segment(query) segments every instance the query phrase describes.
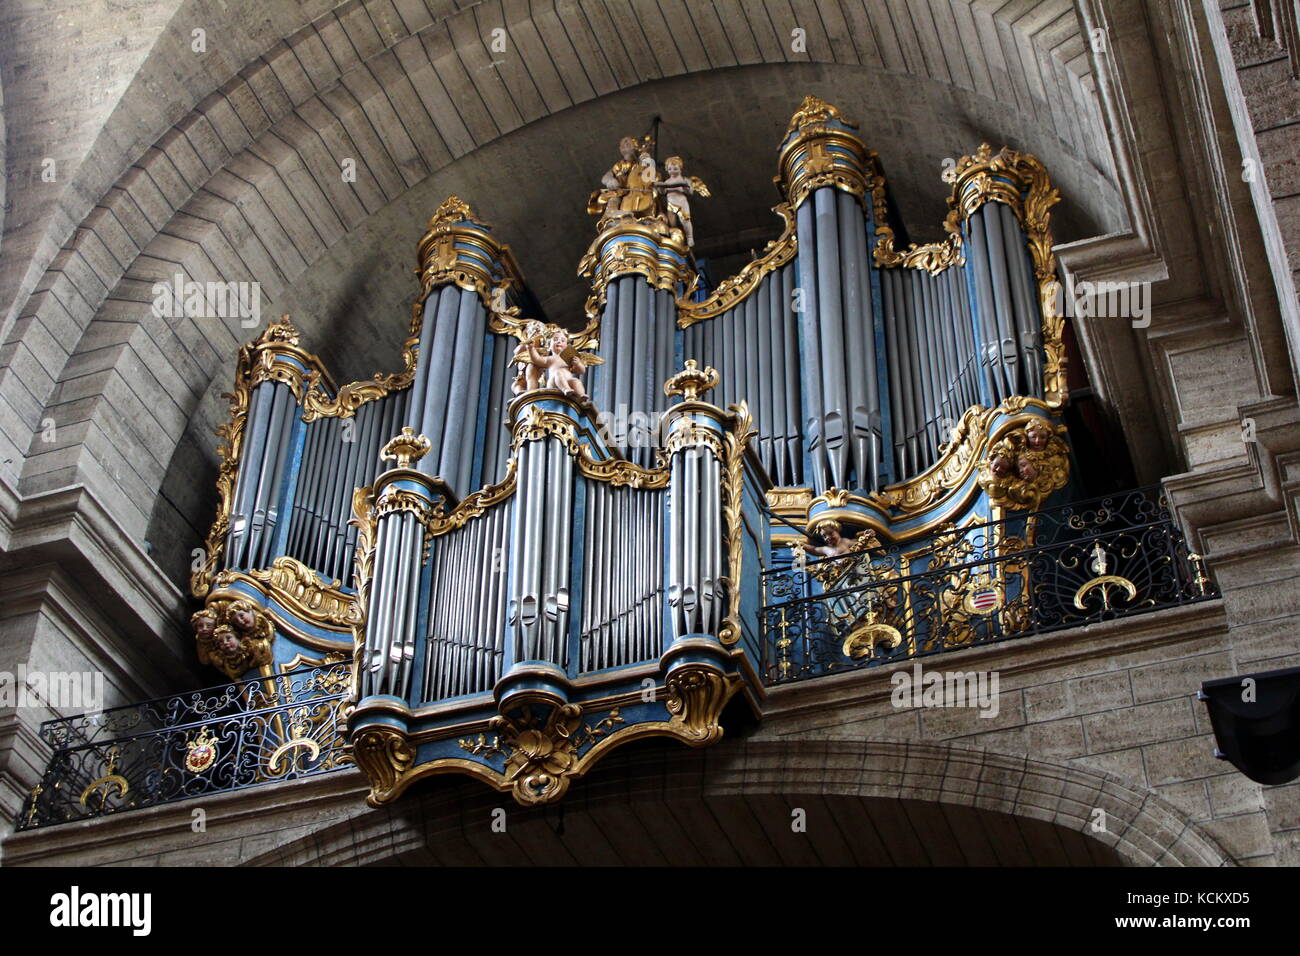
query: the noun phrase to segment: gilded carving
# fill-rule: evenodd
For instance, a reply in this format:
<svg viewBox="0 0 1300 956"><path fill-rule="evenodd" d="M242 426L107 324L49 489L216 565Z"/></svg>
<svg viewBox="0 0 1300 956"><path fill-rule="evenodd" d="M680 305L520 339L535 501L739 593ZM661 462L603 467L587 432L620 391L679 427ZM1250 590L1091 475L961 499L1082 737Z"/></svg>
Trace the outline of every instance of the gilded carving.
<svg viewBox="0 0 1300 956"><path fill-rule="evenodd" d="M579 263L578 276L592 280L592 295L586 300L587 335L598 327L600 311L606 301L607 283L620 276L635 274L642 275L653 288L674 292L680 282L685 285L684 296L689 296L696 283L696 276L688 261L689 250L680 229L672 228L659 219L627 218L614 220L593 241Z"/></svg>
<svg viewBox="0 0 1300 956"><path fill-rule="evenodd" d="M251 669L269 664L272 658L271 645L274 635L274 628L270 620L262 610L247 600L215 597L207 602L206 606L191 617L191 622L195 629L198 657L201 663L215 667L234 680Z"/></svg>
<svg viewBox="0 0 1300 956"><path fill-rule="evenodd" d="M664 441L661 453L665 461L680 449L694 447L709 447L720 461L726 461L727 449L724 436L718 432L705 427L693 421L688 421L675 426Z"/></svg>
<svg viewBox="0 0 1300 956"><path fill-rule="evenodd" d="M592 453L590 445L579 440L576 423L568 416L533 405L516 423L512 440L512 448L516 451L523 442L551 438L557 439L575 459L579 472L587 477L619 486L628 486L639 489L657 489L666 487L671 474L665 469L645 469L623 459L611 458L597 460ZM510 463L513 469L514 460L513 456Z"/></svg>
<svg viewBox="0 0 1300 956"><path fill-rule="evenodd" d="M779 172L774 180L793 211L816 189L829 186L849 193L860 199L866 195L867 183L864 173L868 156L863 142L846 128L857 126L843 117L835 107L814 96L806 96L799 109L793 114L778 161Z"/></svg>
<svg viewBox="0 0 1300 956"><path fill-rule="evenodd" d="M979 463L977 480L993 504L1003 508L1036 510L1051 493L1065 485L1069 472L1068 448L1049 423L1041 419L1032 419L1022 427L1005 435L993 444Z"/></svg>
<svg viewBox="0 0 1300 956"><path fill-rule="evenodd" d="M741 626L739 612L743 554L742 547L743 526L744 456L749 443L757 433L746 402L729 406L731 429L726 433L723 484L723 520L726 531L727 557L727 574L721 578L727 594L727 613L719 630L719 639L724 646L734 645L741 638Z"/></svg>
<svg viewBox="0 0 1300 956"><path fill-rule="evenodd" d="M709 367L700 370L696 359L686 359L683 370L675 374L665 382L663 388L665 396L681 395L684 401L696 401L702 395L716 387L719 381L719 375L715 368Z"/></svg>
<svg viewBox="0 0 1300 956"><path fill-rule="evenodd" d="M354 760L366 775L372 787L368 802L376 807L391 798L402 777L413 765L416 754L415 746L399 731L394 728L381 725L367 727L352 737L351 743Z"/></svg>
<svg viewBox="0 0 1300 956"><path fill-rule="evenodd" d="M400 433L388 441L381 450L380 456L382 460L395 462L398 469L408 469L413 462L417 462L431 449L431 443L426 436L416 434L411 426L403 426Z"/></svg>
<svg viewBox="0 0 1300 956"><path fill-rule="evenodd" d="M716 669L701 665L684 665L671 672L666 681L668 696L665 706L671 715L670 724L685 741L694 746L704 746L717 742L723 735L720 717L725 704L738 685Z"/></svg>
<svg viewBox="0 0 1300 956"><path fill-rule="evenodd" d="M341 581L325 579L301 562L289 556L281 556L274 560L270 568L245 572L222 571L215 578L218 587L225 588L235 580L246 579L256 583L267 596L277 601L297 617L324 627L349 629L360 617L360 611L353 596L343 592Z"/></svg>
<svg viewBox="0 0 1300 956"><path fill-rule="evenodd" d="M761 256L743 267L739 273L722 281L707 298L698 303L690 301L688 296L677 300L678 324L680 328L686 328L698 322L722 314L746 298L754 291L765 276L793 260L797 251L796 225L792 207L783 201L772 210L783 219L783 228L779 237L768 242Z"/></svg>
<svg viewBox="0 0 1300 956"><path fill-rule="evenodd" d="M544 720L536 716L531 706L525 706L518 718L500 714L489 722L489 730L497 736L484 747L484 737L477 743L461 740L459 745L470 753L506 754L505 777L515 798L522 805L529 806L556 800L565 793L577 768L580 750L610 733L616 724L625 723L617 708L595 724L582 725L583 713L581 705L570 703L551 708Z"/></svg>

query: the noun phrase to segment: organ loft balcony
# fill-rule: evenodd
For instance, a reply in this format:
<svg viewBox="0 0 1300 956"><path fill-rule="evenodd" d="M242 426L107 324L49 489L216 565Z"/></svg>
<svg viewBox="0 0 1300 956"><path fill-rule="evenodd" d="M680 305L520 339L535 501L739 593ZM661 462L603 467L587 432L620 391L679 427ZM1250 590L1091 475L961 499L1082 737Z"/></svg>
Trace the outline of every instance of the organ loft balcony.
<svg viewBox="0 0 1300 956"><path fill-rule="evenodd" d="M716 282L696 249L692 208L712 191L650 137L625 136L588 200L596 235L577 269L591 285L583 314L555 324L542 315L504 238L455 195L438 206L417 249L419 284L398 370L338 386L286 315L239 351L217 478L218 513L191 581L196 655L227 680L224 685L46 724L40 734L53 756L22 812L22 830L326 774L359 773L376 808L457 775L530 806L558 803L613 751L632 743L700 748L752 732L778 706L825 686L863 695L941 657L954 665L980 648L1043 639L1215 599L1217 592L1199 555L1189 550L1162 487L1099 492L1079 472L1080 417L1071 415L1071 345L1050 225L1058 193L1035 156L981 144L944 174L951 193L941 241L902 248L884 166L837 107L807 96L777 146L780 234L736 274Z"/></svg>

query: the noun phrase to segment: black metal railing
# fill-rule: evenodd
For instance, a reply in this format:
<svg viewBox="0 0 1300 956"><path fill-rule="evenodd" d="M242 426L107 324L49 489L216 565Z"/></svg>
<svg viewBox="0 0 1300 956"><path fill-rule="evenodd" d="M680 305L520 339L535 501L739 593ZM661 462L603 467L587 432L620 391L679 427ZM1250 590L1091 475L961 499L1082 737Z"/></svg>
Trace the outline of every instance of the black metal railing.
<svg viewBox="0 0 1300 956"><path fill-rule="evenodd" d="M350 664L343 662L290 672L280 676L248 680L42 724L40 736L55 750L39 784L33 789L18 821L19 831L333 771L350 762L340 704L349 694Z"/></svg>
<svg viewBox="0 0 1300 956"><path fill-rule="evenodd" d="M760 616L763 638L764 682L776 684L1087 624L1212 598L1217 595L1199 556L1189 552L1159 487L1103 497L1026 515L960 528L940 526L929 538L890 548L873 548L771 571L764 576L765 604Z"/></svg>

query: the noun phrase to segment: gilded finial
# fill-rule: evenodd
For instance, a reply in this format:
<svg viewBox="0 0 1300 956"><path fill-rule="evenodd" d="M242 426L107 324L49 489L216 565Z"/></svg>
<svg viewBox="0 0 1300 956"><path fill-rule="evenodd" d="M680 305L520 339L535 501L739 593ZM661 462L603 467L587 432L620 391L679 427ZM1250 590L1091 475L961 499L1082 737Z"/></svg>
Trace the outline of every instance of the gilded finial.
<svg viewBox="0 0 1300 956"><path fill-rule="evenodd" d="M440 225L465 221L484 226L488 225L476 219L469 204L453 194L448 196L437 209L429 221L427 228L431 230Z"/></svg>
<svg viewBox="0 0 1300 956"><path fill-rule="evenodd" d="M409 468L412 462L417 461L425 455L431 449L431 444L428 438L422 435L417 435L410 426L404 426L400 434L396 436L383 446L381 453L381 460L395 460L397 468Z"/></svg>
<svg viewBox="0 0 1300 956"><path fill-rule="evenodd" d="M720 381L718 372L712 367L699 368L695 359L687 359L683 370L670 378L664 385L665 395L681 395L685 401L695 401L704 393L714 388Z"/></svg>
<svg viewBox="0 0 1300 956"><path fill-rule="evenodd" d="M283 313L278 321L272 321L256 340L255 345L264 345L275 342L283 342L293 345L298 345L300 334L291 321L288 313Z"/></svg>
<svg viewBox="0 0 1300 956"><path fill-rule="evenodd" d="M814 95L806 95L797 111L793 114L787 129L787 136L796 131L823 124L830 121L835 121L854 128L857 124L845 118L836 107Z"/></svg>

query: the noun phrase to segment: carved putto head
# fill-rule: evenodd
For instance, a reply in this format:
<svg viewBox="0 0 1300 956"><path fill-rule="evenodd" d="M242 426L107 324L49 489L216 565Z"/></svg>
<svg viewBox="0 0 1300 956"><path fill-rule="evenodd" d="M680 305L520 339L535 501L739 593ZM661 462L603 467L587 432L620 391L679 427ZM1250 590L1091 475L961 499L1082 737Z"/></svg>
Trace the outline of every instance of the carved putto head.
<svg viewBox="0 0 1300 956"><path fill-rule="evenodd" d="M246 599L210 598L206 606L191 617L191 622L195 629L198 655L200 662L217 668L233 679L241 676L249 670L269 663L271 659L271 645L274 635L273 625L262 610Z"/></svg>
<svg viewBox="0 0 1300 956"><path fill-rule="evenodd" d="M1053 434L1051 427L1044 421L1036 419L1027 424L1025 431L1026 441L1029 448L1036 450L1046 448Z"/></svg>
<svg viewBox="0 0 1300 956"><path fill-rule="evenodd" d="M1054 491L1064 486L1069 472L1068 448L1056 434L1052 424L1044 419L1033 418L1019 428L1009 432L992 445L978 465L977 480L994 505L1011 508L1037 508Z"/></svg>
<svg viewBox="0 0 1300 956"><path fill-rule="evenodd" d="M812 529L815 534L820 537L829 545L833 547L837 546L842 539L842 527L838 521L833 519L817 522Z"/></svg>

